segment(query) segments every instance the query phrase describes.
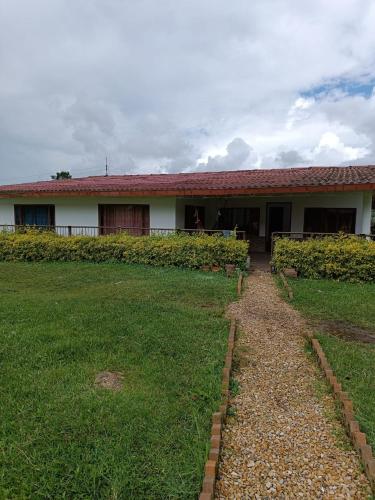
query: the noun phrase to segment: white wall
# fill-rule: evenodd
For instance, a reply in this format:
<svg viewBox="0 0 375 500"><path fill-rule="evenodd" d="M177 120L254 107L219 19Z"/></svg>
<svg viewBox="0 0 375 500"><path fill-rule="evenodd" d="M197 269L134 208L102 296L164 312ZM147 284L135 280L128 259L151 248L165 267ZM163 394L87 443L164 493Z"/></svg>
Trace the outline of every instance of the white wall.
<svg viewBox="0 0 375 500"><path fill-rule="evenodd" d="M110 198L105 197L92 199L87 198L56 200L55 207L56 221L56 225L99 226L98 213L98 204L145 204L150 206L150 228L175 228L176 224L175 210L176 198L133 198L129 197L123 198Z"/></svg>
<svg viewBox="0 0 375 500"><path fill-rule="evenodd" d="M266 228L266 202L292 202L292 231L303 231L304 209L308 207L325 207L356 208L357 212L356 227L356 233L370 233L370 228L372 192L346 192L344 193L320 194L308 194L288 196L278 196L262 197L248 196L233 198L181 198L177 199L172 197L156 198L140 198L136 197L112 198L106 197L34 198L0 199L0 224L14 224L14 204L55 204L56 225L87 226L98 226L98 204L148 204L150 208L150 228L184 228L185 206L189 204L206 206L206 228L210 229L214 227L218 209L224 207L260 207L260 236L264 236Z"/></svg>
<svg viewBox="0 0 375 500"><path fill-rule="evenodd" d="M370 207L365 206L365 211L364 208L364 199L366 198L368 193L362 192L349 192L345 193L323 194L315 194L303 199L297 197L293 200L292 215L292 231L303 231L304 213L304 209L307 207L340 208L356 208L356 223L355 232L357 233L370 232L370 225L366 226L364 219L372 214Z"/></svg>
<svg viewBox="0 0 375 500"><path fill-rule="evenodd" d="M55 204L55 221L56 225L67 226L99 226L98 213L98 204L146 204L150 206L150 228L176 228L176 198L141 198L135 197L119 198L97 197L80 197L62 198L59 197L55 198L28 198L0 199L0 224L14 224L14 204Z"/></svg>
<svg viewBox="0 0 375 500"><path fill-rule="evenodd" d="M14 200L6 199L0 199L0 225L8 224L13 225L14 225L15 221L14 220Z"/></svg>

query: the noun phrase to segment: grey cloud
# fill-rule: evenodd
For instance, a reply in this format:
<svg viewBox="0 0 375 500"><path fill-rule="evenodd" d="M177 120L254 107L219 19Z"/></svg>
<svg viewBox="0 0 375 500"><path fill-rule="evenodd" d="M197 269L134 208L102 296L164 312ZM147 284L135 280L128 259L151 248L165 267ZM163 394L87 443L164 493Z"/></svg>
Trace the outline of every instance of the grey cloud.
<svg viewBox="0 0 375 500"><path fill-rule="evenodd" d="M251 168L251 161L253 164L256 160L256 156L252 148L241 138L235 138L226 146L226 154L223 155L209 156L206 162L201 162L197 165L199 170L215 171L216 170L231 170L240 169L246 164L247 168Z"/></svg>
<svg viewBox="0 0 375 500"><path fill-rule="evenodd" d="M304 164L306 161L304 158L298 151L294 150L289 150L287 151L282 151L278 154L276 158L276 162L279 166L288 167L288 166L292 167L292 166Z"/></svg>
<svg viewBox="0 0 375 500"><path fill-rule="evenodd" d="M112 117L111 110L107 104L95 101L93 102L81 98L66 109L64 117L67 123L76 127L91 128L97 128L102 134L111 135L113 134L115 125L113 115Z"/></svg>

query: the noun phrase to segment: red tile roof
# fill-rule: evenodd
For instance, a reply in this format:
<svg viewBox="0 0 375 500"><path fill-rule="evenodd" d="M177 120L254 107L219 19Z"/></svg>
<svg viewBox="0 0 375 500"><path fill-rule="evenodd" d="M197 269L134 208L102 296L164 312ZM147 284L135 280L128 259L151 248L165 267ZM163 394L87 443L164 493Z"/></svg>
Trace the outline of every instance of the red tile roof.
<svg viewBox="0 0 375 500"><path fill-rule="evenodd" d="M235 171L183 173L175 174L128 175L95 176L65 180L55 180L0 186L0 197L23 196L89 196L93 195L122 196L184 196L205 195L203 196L254 194L263 194L296 192L375 190L375 165L367 166L331 167L315 167L280 169L259 169Z"/></svg>

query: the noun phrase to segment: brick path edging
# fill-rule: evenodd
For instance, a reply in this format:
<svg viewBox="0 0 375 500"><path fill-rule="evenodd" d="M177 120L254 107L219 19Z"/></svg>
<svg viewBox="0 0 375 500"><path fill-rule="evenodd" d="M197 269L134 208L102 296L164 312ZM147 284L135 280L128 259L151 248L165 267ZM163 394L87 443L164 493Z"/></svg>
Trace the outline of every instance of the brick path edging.
<svg viewBox="0 0 375 500"><path fill-rule="evenodd" d="M294 297L292 289L289 284L284 273L281 271L280 270L279 275L282 281L283 285L287 292L288 296L290 300L293 300Z"/></svg>
<svg viewBox="0 0 375 500"><path fill-rule="evenodd" d="M221 441L222 428L226 418L229 396L229 383L232 364L234 344L236 329L236 321L232 318L229 331L227 352L225 359L225 365L222 372L221 397L221 404L218 412L213 413L212 419L211 436L211 446L208 458L205 465L203 482L199 500L212 500L214 496L216 479L219 460Z"/></svg>
<svg viewBox="0 0 375 500"><path fill-rule="evenodd" d="M241 271L238 278L237 287L237 292L238 296L240 296L242 292L243 281L244 277L242 272Z"/></svg>
<svg viewBox="0 0 375 500"><path fill-rule="evenodd" d="M332 369L328 362L324 352L318 339L314 337L310 332L306 334L318 358L318 362L328 381L332 388L333 394L340 404L346 431L350 438L355 449L359 455L370 483L372 489L375 494L375 460L371 446L367 444L367 439L366 434L360 431L359 423L355 418L352 402L347 393L343 391L341 385L334 374ZM280 272L279 274L290 299L293 300L293 292L283 272Z"/></svg>
<svg viewBox="0 0 375 500"><path fill-rule="evenodd" d="M342 391L342 387L329 364L318 339L314 338L312 334L306 334L307 338L309 339L318 359L319 364L332 388L335 397L340 402L344 421L347 432L350 437L354 447L359 454L372 489L375 493L375 459L373 455L371 446L367 444L366 434L360 431L359 423L355 419L353 408L353 404L346 392ZM219 411L214 413L212 417L211 438L211 446L208 459L205 465L205 470L203 482L199 500L213 500L220 453L222 428L226 417L229 398L229 382L232 364L233 353L236 327L236 321L232 318L228 340L228 347L222 377L222 402ZM241 293L243 277L241 272L239 277L237 290L239 296ZM285 286L287 280L282 280Z"/></svg>
<svg viewBox="0 0 375 500"><path fill-rule="evenodd" d="M335 397L340 403L346 429L355 449L359 455L363 464L365 472L368 478L373 491L375 492L375 459L373 455L371 446L367 444L366 434L360 431L359 423L355 418L353 408L353 404L347 393L343 391L341 385L334 374L332 369L329 364L318 339L311 337L311 344L318 358L318 362L322 369L332 388Z"/></svg>

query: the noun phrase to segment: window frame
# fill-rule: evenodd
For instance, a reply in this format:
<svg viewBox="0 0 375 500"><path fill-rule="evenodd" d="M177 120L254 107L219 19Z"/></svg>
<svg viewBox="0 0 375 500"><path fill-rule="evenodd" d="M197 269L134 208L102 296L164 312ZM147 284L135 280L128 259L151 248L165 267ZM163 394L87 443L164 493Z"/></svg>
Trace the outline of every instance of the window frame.
<svg viewBox="0 0 375 500"><path fill-rule="evenodd" d="M122 228L133 230L131 234L138 236L145 235L149 235L151 227L150 224L150 215L151 211L150 204L130 203L111 203L107 204L98 204L98 214L99 234L103 235L108 234L114 234L122 230ZM106 211L112 209L112 210L121 209L126 209L130 210L140 209L142 212L141 216L142 218L142 227L139 227L127 225L125 226L114 223L110 225L106 225L105 221L108 216Z"/></svg>
<svg viewBox="0 0 375 500"><path fill-rule="evenodd" d="M14 220L16 226L27 226L48 227L55 227L55 204L14 204ZM40 224L25 224L25 210L29 208L47 208L48 212L48 225Z"/></svg>
<svg viewBox="0 0 375 500"><path fill-rule="evenodd" d="M336 212L336 218L338 212L347 212L353 217L352 222L352 226L347 234L355 234L357 219L357 208L351 207L304 207L304 221L303 230L304 232L319 233L336 233L340 232L336 227L335 231L322 230L316 231L317 230L312 231L308 231L306 227L306 214L307 210L325 211L326 219L328 222L327 214L328 216L328 212Z"/></svg>

